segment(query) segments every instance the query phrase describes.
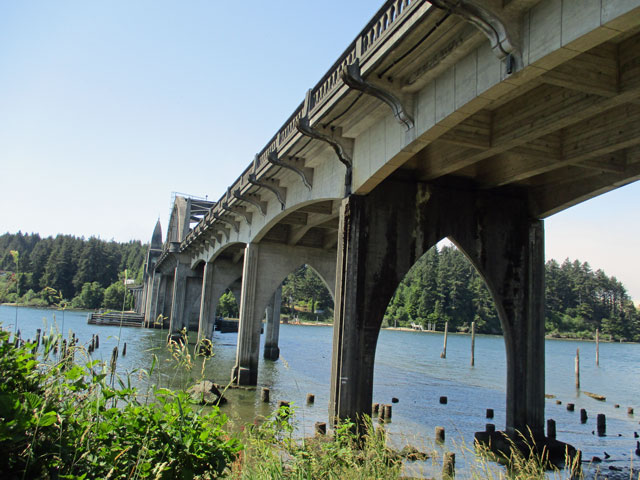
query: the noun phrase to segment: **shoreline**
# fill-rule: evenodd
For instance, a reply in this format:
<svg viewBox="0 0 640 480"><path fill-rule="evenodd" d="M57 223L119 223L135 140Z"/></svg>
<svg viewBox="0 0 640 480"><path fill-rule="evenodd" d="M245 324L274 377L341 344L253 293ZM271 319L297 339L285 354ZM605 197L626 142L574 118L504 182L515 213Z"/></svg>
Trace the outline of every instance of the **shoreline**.
<svg viewBox="0 0 640 480"><path fill-rule="evenodd" d="M12 303L0 303L1 306L38 309L41 310L62 311L83 312L89 313L93 312L97 312L100 310L95 310L77 309L69 307L63 309L52 306L43 307ZM578 338L573 336L561 334L545 334L545 340L555 340L595 342L595 337L585 338ZM438 334L444 335L444 331L434 330L417 330L410 327L381 327L381 329L397 331ZM309 326L333 327L333 323L324 321L314 322L313 321L285 322L281 320L281 324ZM624 344L638 344L640 342L611 340L600 338L599 343ZM448 331L448 335L463 335L470 336L471 332L458 332ZM503 336L500 334L475 333L479 336Z"/></svg>
<svg viewBox="0 0 640 480"><path fill-rule="evenodd" d="M410 327L381 327L381 329L395 331L438 334L443 335L445 331L433 330L417 330ZM583 342L595 342L595 338L578 338L570 336L545 335L545 340L561 340ZM333 323L325 322L315 322L301 321L297 323L291 322L281 322L281 324L286 324L294 326L326 326L333 327ZM602 339L599 340L600 343L625 344L636 344L640 342L619 341ZM468 332L453 332L449 331L447 335L460 335L469 336L472 334ZM491 336L502 337L502 334L496 334L476 333L477 336Z"/></svg>

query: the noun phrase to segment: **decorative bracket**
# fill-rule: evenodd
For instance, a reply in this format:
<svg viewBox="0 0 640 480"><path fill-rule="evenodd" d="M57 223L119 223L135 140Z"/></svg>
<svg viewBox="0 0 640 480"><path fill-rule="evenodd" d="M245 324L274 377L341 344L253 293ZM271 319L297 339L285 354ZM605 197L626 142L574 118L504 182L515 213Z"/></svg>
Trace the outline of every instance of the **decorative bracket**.
<svg viewBox="0 0 640 480"><path fill-rule="evenodd" d="M288 159L279 159L276 151L273 151L268 154L267 159L269 163L287 169L292 170L300 176L305 186L310 190L312 189L313 175L313 169L304 167L304 160L299 158L291 157ZM302 166L295 165L302 162Z"/></svg>
<svg viewBox="0 0 640 480"><path fill-rule="evenodd" d="M248 203L256 207L260 213L264 216L266 216L267 208L267 203L259 200L259 196L250 194L244 195L241 194L240 189L236 189L233 193L233 196L237 199Z"/></svg>
<svg viewBox="0 0 640 480"><path fill-rule="evenodd" d="M285 209L286 193L286 188L280 187L277 181L272 179L258 180L257 176L253 173L248 176L249 183L253 185L265 188L270 191L274 194L281 205L283 211Z"/></svg>
<svg viewBox="0 0 640 480"><path fill-rule="evenodd" d="M223 232L222 233L226 239L227 243L230 239L230 230L221 225L216 225L216 233L221 232ZM223 245L223 239L221 235L217 235L216 237L219 243Z"/></svg>
<svg viewBox="0 0 640 480"><path fill-rule="evenodd" d="M248 224L251 225L252 219L252 213L248 211L245 207L239 206L237 205L231 206L226 202L222 202L222 209L233 214L239 215L245 218Z"/></svg>
<svg viewBox="0 0 640 480"><path fill-rule="evenodd" d="M410 130L414 125L414 120L407 112L401 101L391 93L379 87L368 82L361 77L361 72L358 59L356 59L354 63L347 66L342 72L342 78L345 84L351 88L358 90L375 97L387 104L391 109L397 121L405 126L406 130Z"/></svg>
<svg viewBox="0 0 640 480"><path fill-rule="evenodd" d="M329 144L333 149L338 157L339 161L344 164L346 168L345 181L345 197L351 193L352 175L352 162L351 158L342 142L330 134L315 128L311 127L308 114L310 101L311 90L308 89L304 104L303 114L296 122L296 129L302 134L311 138L322 141Z"/></svg>
<svg viewBox="0 0 640 480"><path fill-rule="evenodd" d="M239 233L239 227L238 223L231 220L227 219L220 215L214 212L213 216L215 219L221 222L229 225L233 227L233 228L236 233Z"/></svg>
<svg viewBox="0 0 640 480"><path fill-rule="evenodd" d="M469 0L430 0L430 3L435 7L446 10L451 13L461 17L479 29L489 40L492 48L496 56L502 60L506 58L508 74L521 66L522 62L521 56L513 39L518 38L511 30L506 23L484 5L479 5L477 1Z"/></svg>

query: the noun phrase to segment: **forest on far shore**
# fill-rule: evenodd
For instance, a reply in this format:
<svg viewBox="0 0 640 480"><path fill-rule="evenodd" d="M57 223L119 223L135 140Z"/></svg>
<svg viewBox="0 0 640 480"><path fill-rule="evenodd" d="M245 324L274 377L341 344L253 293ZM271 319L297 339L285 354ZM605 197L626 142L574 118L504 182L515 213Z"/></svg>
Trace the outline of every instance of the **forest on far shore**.
<svg viewBox="0 0 640 480"><path fill-rule="evenodd" d="M147 247L138 241L123 243L102 240L94 237L87 239L66 235L42 238L37 234L25 234L19 233L0 235L0 303L17 303L37 307L56 306L89 309L102 308L120 310L124 303L125 309L133 308L133 296L129 294L125 297L124 276L141 284Z"/></svg>
<svg viewBox="0 0 640 480"><path fill-rule="evenodd" d="M16 303L39 307L52 305L88 309L108 308L117 310L133 308L133 296L125 294L124 278L132 279L138 284L142 283L147 246L138 241L123 243L101 240L94 237L87 239L66 235L42 238L37 234L18 234L0 234L0 303ZM434 247L419 259L400 284L386 310L383 326L434 325L440 331L448 321L450 331L469 331L472 322L476 322L476 332L501 335L502 330L492 298L482 278L461 251L450 245L439 249ZM635 307L622 283L599 269L594 271L588 263L567 259L560 264L555 259L546 262L546 331L548 335L579 338L592 338L597 328L612 340L640 341L640 311ZM333 321L333 301L324 283L311 267L303 265L285 279L282 291L282 313L305 320ZM238 317L238 304L229 290L219 299L217 315Z"/></svg>

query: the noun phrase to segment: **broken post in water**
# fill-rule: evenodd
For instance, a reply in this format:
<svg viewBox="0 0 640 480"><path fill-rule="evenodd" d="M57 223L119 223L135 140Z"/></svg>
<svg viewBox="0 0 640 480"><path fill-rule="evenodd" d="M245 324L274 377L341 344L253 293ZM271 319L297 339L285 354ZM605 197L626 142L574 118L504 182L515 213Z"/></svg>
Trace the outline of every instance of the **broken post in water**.
<svg viewBox="0 0 640 480"><path fill-rule="evenodd" d="M596 329L596 365L599 366L599 329Z"/></svg>
<svg viewBox="0 0 640 480"><path fill-rule="evenodd" d="M471 325L471 366L474 366L475 362L475 322L472 322Z"/></svg>
<svg viewBox="0 0 640 480"><path fill-rule="evenodd" d="M575 364L575 379L576 389L580 390L580 364L579 353L579 349L578 347L576 351Z"/></svg>

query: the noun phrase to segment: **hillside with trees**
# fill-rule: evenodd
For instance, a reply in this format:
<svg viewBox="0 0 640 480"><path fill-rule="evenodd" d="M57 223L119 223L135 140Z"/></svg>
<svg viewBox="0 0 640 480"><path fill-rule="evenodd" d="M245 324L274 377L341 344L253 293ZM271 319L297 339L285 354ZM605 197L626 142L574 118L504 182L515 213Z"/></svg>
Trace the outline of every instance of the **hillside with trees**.
<svg viewBox="0 0 640 480"><path fill-rule="evenodd" d="M435 323L438 329L443 330L445 321L453 331L467 331L472 321L476 321L476 329L481 333L500 334L502 331L493 300L482 278L461 251L451 246L431 249L415 264L398 288L388 307L385 317L386 323L390 325L406 326L415 323L425 326ZM591 338L597 329L614 339L640 341L640 313L635 307L622 283L600 270L593 271L588 263L566 259L561 265L555 260L550 260L545 264L546 300L546 331L548 335L581 338Z"/></svg>
<svg viewBox="0 0 640 480"><path fill-rule="evenodd" d="M95 309L99 308L120 309L125 290L123 283L124 272L141 284L147 246L137 242L120 243L92 238L87 239L64 235L42 238L37 234L20 233L0 235L0 302L16 302L33 306L68 305L78 308ZM431 249L419 259L398 287L385 313L385 324L389 326L434 325L441 331L447 321L451 331L469 331L471 322L476 321L476 330L481 333L500 334L502 330L492 298L483 280L461 251L452 246ZM548 335L581 338L592 338L596 329L616 340L640 341L640 313L631 300L623 284L601 270L592 270L588 263L566 259L562 264L554 260L546 262L546 331ZM333 301L324 283L311 267L303 265L285 279L282 290L282 313L305 320L332 321ZM238 317L238 304L230 291L221 296L217 311L220 316ZM132 307L132 298L128 296L126 308Z"/></svg>
<svg viewBox="0 0 640 480"><path fill-rule="evenodd" d="M123 280L125 269L129 277L141 282L147 246L138 241L123 243L102 240L94 237L87 239L66 235L42 238L37 234L18 234L8 234L0 235L0 303L20 303L33 306L63 305L91 309L101 308L121 309L125 292ZM128 295L126 307L131 307L132 297Z"/></svg>

